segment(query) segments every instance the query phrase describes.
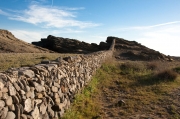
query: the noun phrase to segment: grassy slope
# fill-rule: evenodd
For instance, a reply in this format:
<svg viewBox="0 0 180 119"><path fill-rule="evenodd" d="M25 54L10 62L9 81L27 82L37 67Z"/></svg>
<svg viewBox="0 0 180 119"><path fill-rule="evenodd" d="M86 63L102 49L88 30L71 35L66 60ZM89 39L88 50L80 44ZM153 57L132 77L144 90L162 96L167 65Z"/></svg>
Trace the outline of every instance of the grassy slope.
<svg viewBox="0 0 180 119"><path fill-rule="evenodd" d="M180 111L179 107L180 107L179 99L180 87L179 89L180 82L180 78L177 74L175 80L164 80L163 77L158 77L157 73L158 74L161 72L160 69L165 70L165 66L169 66L166 68L170 68L170 63L158 63L136 62L129 62L127 63L118 62L114 63L107 63L102 66L97 72L93 78L91 83L82 92L82 93L77 95L73 104L70 110L65 114L64 119L82 119L87 118L85 119L110 118L115 118L119 119L120 118L124 119L131 118L140 118L144 119L151 118L157 119L160 118L164 119L169 118L176 119L180 118ZM122 64L125 64L124 68ZM172 62L172 67L174 64Z"/></svg>
<svg viewBox="0 0 180 119"><path fill-rule="evenodd" d="M52 53L0 53L0 71L4 71L8 69L9 68L16 68L24 66L29 66L40 63L43 60L54 60L59 57L63 57L71 55L76 55L74 54L68 54Z"/></svg>

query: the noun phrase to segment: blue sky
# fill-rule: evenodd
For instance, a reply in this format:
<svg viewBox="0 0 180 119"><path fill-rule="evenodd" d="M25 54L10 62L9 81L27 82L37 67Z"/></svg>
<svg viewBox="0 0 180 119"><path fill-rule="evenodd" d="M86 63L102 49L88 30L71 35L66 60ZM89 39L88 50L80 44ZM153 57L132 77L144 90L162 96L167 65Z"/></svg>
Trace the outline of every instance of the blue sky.
<svg viewBox="0 0 180 119"><path fill-rule="evenodd" d="M180 0L0 0L0 29L6 29L10 31L18 38L27 42L38 41L42 38L46 38L49 34L61 37L72 38L91 43L98 43L101 41L105 41L108 36L114 36L126 39L132 41L136 41L150 48L154 49L163 53L167 55L180 56L180 47L179 43L180 35Z"/></svg>

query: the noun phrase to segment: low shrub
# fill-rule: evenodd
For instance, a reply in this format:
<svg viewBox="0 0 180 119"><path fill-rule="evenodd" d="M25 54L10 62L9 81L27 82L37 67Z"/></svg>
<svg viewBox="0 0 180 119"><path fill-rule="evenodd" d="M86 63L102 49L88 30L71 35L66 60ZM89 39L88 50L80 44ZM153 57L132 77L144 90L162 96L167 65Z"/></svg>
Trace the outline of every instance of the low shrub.
<svg viewBox="0 0 180 119"><path fill-rule="evenodd" d="M155 77L156 77L158 81L173 81L177 78L178 74L174 71L169 69L170 70L165 70L160 72L155 75Z"/></svg>
<svg viewBox="0 0 180 119"><path fill-rule="evenodd" d="M140 72L145 70L145 68L144 64L143 64L139 62L126 62L128 63L124 63L120 65L120 68L122 72L123 73L127 74L136 72Z"/></svg>
<svg viewBox="0 0 180 119"><path fill-rule="evenodd" d="M147 65L147 69L149 70L153 70L157 69L158 65L156 62L149 62Z"/></svg>
<svg viewBox="0 0 180 119"><path fill-rule="evenodd" d="M173 69L174 71L180 74L180 67L177 67Z"/></svg>

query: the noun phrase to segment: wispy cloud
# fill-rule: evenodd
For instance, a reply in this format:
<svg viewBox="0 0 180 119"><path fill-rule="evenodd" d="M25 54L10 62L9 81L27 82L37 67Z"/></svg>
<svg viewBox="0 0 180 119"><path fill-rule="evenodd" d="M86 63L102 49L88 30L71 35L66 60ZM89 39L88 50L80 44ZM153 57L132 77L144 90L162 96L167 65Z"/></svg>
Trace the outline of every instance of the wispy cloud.
<svg viewBox="0 0 180 119"><path fill-rule="evenodd" d="M30 43L34 41L39 41L40 39L45 37L46 36L47 36L46 32L40 31L42 32L38 31L39 32L34 31L22 30L10 30L15 36L16 37L22 40L24 40L29 43Z"/></svg>
<svg viewBox="0 0 180 119"><path fill-rule="evenodd" d="M0 15L10 16L9 15L8 13L3 11L0 9Z"/></svg>
<svg viewBox="0 0 180 119"><path fill-rule="evenodd" d="M180 31L180 21L176 21L174 22L170 22L162 24L155 25L147 28L148 29L140 30L139 30L135 33L137 33L138 37L134 37L135 40L142 43L143 44L151 48L159 51L167 55L169 55L180 56L180 52L179 54L180 49L179 45Z"/></svg>
<svg viewBox="0 0 180 119"><path fill-rule="evenodd" d="M146 30L157 27L161 27L169 25L178 24L180 23L180 21L172 21L174 22L170 22L153 25L147 26L135 26L122 28L115 29L120 31L133 30Z"/></svg>
<svg viewBox="0 0 180 119"><path fill-rule="evenodd" d="M51 6L44 6L36 4L34 4L27 7L29 8L22 11L18 11L14 10L13 12L11 11L9 11L10 13L0 10L0 14L7 16L8 16L9 19L14 20L20 21L32 24L37 25L44 27L51 28L57 28L70 27L74 27L83 28L99 26L100 24L95 23L86 21L82 21L76 20L77 16L75 11L76 11L83 8L62 8Z"/></svg>
<svg viewBox="0 0 180 119"><path fill-rule="evenodd" d="M180 40L180 21L176 20L178 21L175 21L164 23L147 26L136 26L121 28L113 28L111 31L111 33L115 36L124 38L129 40L133 40L138 42L150 48L161 52L167 55L180 56L180 46L179 48Z"/></svg>

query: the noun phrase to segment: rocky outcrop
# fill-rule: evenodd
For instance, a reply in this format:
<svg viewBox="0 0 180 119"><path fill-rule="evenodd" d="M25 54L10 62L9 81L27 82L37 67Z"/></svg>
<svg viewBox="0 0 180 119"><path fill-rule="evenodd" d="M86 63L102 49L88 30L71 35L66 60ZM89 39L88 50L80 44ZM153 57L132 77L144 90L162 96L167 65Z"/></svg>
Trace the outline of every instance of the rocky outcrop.
<svg viewBox="0 0 180 119"><path fill-rule="evenodd" d="M40 64L30 67L23 67L16 69L10 69L6 72L0 73L0 119L52 119L62 117L64 112L69 108L71 103L73 100L76 93L80 92L83 86L87 85L90 80L92 76L96 71L97 68L100 67L103 62L108 58L112 57L114 46L114 41L110 49L106 51L101 51L90 54L85 55L81 55L63 58L59 58L54 61L44 61Z"/></svg>
<svg viewBox="0 0 180 119"><path fill-rule="evenodd" d="M39 47L36 46L25 42L21 40L16 38L12 33L7 30L4 30L0 29L0 53L40 53L53 52L51 51L50 50Z"/></svg>
<svg viewBox="0 0 180 119"><path fill-rule="evenodd" d="M116 49L114 54L117 59L134 60L143 60L147 61L152 60L165 60L170 61L174 60L171 58L173 57L167 56L159 52L152 49L146 47L135 41L129 41L122 38L120 38L109 36L111 37L108 37L106 41L107 43L111 43L113 40L114 38L116 42L115 46L115 50Z"/></svg>
<svg viewBox="0 0 180 119"><path fill-rule="evenodd" d="M51 36L53 35L50 35L46 38L42 38L41 41L37 42L32 42L32 44L45 48L46 48L53 51L61 53L80 53L85 54L94 52L102 50L106 50L109 49L109 48L111 44L103 42L100 43L100 45L98 45L94 43L91 43L91 44L81 41L83 42L73 39L66 38Z"/></svg>

